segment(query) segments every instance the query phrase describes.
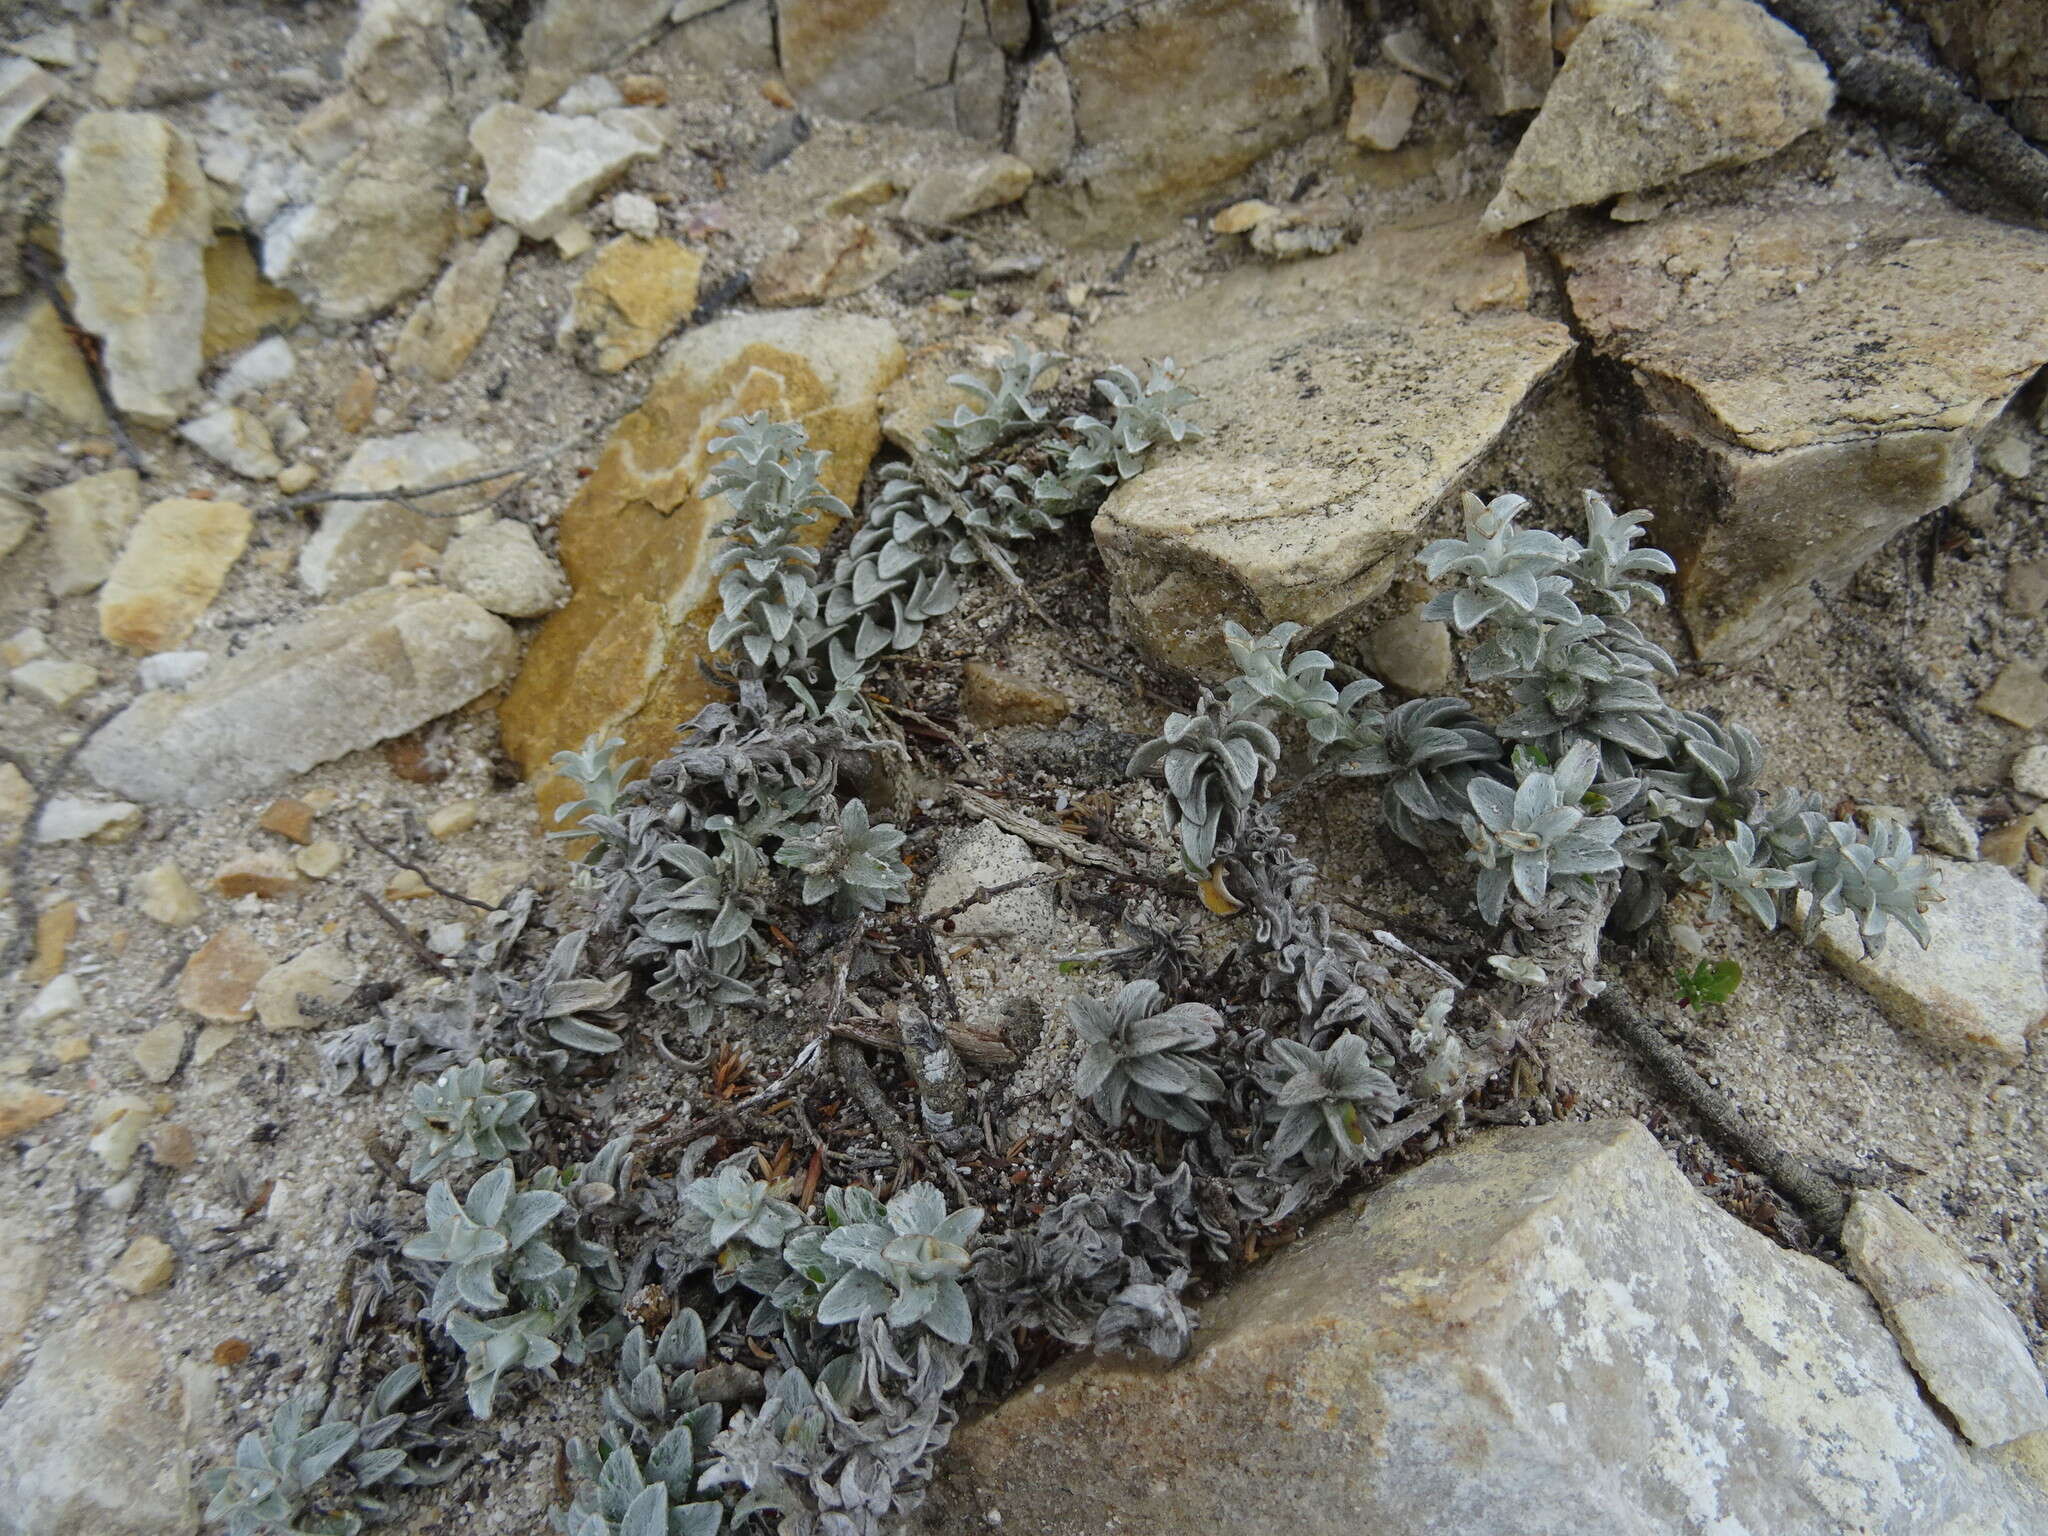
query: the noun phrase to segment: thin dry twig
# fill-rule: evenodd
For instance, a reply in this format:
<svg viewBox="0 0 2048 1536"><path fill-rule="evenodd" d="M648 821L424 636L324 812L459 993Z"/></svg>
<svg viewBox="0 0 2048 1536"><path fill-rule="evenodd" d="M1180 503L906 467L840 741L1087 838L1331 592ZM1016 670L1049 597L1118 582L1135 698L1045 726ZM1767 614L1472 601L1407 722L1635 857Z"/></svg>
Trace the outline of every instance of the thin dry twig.
<svg viewBox="0 0 2048 1536"><path fill-rule="evenodd" d="M488 903L460 894L437 883L421 865L405 858L396 851L380 843L366 832L359 822L351 821L349 825L359 841L384 857L395 865L416 875L427 888L435 894L485 912L499 910Z"/></svg>
<svg viewBox="0 0 2048 1536"><path fill-rule="evenodd" d="M46 254L30 242L23 247L25 264L33 280L52 305L60 323L70 337L86 368L90 383L108 421L110 430L123 457L141 478L150 478L150 471L128 431L107 383L97 347L81 339L90 335L78 323Z"/></svg>
<svg viewBox="0 0 2048 1536"><path fill-rule="evenodd" d="M1032 816L968 786L957 783L951 786L953 794L967 809L1032 844L1059 854L1072 862L1127 879L1142 878L1115 855L1093 843L1069 833L1049 827Z"/></svg>
<svg viewBox="0 0 2048 1536"><path fill-rule="evenodd" d="M382 901L367 890L356 888L356 894L405 944L422 963L438 974L446 974L449 962L433 954L399 917Z"/></svg>
<svg viewBox="0 0 2048 1536"><path fill-rule="evenodd" d="M31 806L12 856L10 875L18 928L0 962L0 972L11 971L31 947L38 916L28 876L39 829L45 812L81 752L93 738L126 704L110 706L86 726L79 738L65 749L36 788ZM21 769L21 761L10 752L9 757Z"/></svg>
<svg viewBox="0 0 2048 1536"><path fill-rule="evenodd" d="M1729 1100L1700 1077L1678 1050L1617 987L1611 987L1592 1002L1587 1012L1604 1027L1636 1049L1661 1084L1693 1112L1715 1141L1782 1191L1819 1231L1830 1237L1838 1236L1847 1211L1847 1198L1840 1186L1768 1139L1740 1114Z"/></svg>

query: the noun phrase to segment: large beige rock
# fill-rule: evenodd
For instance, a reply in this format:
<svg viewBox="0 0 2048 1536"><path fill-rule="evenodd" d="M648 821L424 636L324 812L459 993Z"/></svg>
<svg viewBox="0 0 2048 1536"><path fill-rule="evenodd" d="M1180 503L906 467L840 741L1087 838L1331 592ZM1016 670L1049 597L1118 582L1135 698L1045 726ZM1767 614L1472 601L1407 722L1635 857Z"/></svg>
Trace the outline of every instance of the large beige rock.
<svg viewBox="0 0 2048 1536"><path fill-rule="evenodd" d="M1975 439L2048 357L2048 236L1936 205L1844 203L1721 207L1625 230L1565 254L1570 299L1586 338L1615 366L1597 373L1618 475L1629 499L1659 514L1652 536L1679 561L1679 607L1699 655L1720 662L1753 655L1807 620L1814 606L1808 585L1840 583L1900 528L1961 494L1971 477Z"/></svg>
<svg viewBox="0 0 2048 1536"><path fill-rule="evenodd" d="M1204 1304L1192 1355L1177 1366L1104 1359L1068 1361L953 1438L924 1525L935 1536L967 1536L993 1525L1050 1536L1120 1530L1222 1536L1252 1529L1302 1536L1575 1536L1682 1531L1837 1536L1849 1531L2017 1536L2043 1529L2048 1502L1997 1463L1961 1442L1925 1400L1867 1294L1822 1262L1786 1251L1700 1197L1639 1124L1617 1121L1488 1131L1365 1196Z"/></svg>
<svg viewBox="0 0 2048 1536"><path fill-rule="evenodd" d="M385 588L321 607L218 666L185 692L147 692L91 740L80 761L94 779L142 802L205 806L274 786L315 765L404 733L459 707L510 677L518 646L509 626L467 597L438 588Z"/></svg>
<svg viewBox="0 0 2048 1536"><path fill-rule="evenodd" d="M1823 121L1833 102L1833 85L1824 65L1798 35L1750 0L1679 0L1667 7L1622 10L1597 16L1585 27L1516 150L1481 224L1492 231L1512 227L1549 212L1665 184L1706 168L1743 164L1773 153Z"/></svg>
<svg viewBox="0 0 2048 1536"><path fill-rule="evenodd" d="M1018 51L1028 39L1032 22L1026 0L998 0L963 5L960 0L892 0L883 4L847 5L841 0L776 0L777 35L784 79L805 109L841 119L886 121L951 130L989 142L1000 133L1006 78L1005 51Z"/></svg>
<svg viewBox="0 0 2048 1536"><path fill-rule="evenodd" d="M2020 1324L1968 1262L1889 1195L1860 1189L1853 1197L1841 1238L1855 1273L1876 1298L1917 1375L1973 1443L1989 1447L2048 1431L2048 1395Z"/></svg>
<svg viewBox="0 0 2048 1536"><path fill-rule="evenodd" d="M709 568L719 546L709 533L727 510L698 496L711 462L707 446L730 417L763 410L806 427L811 447L831 454L821 472L825 487L846 501L854 499L880 439L876 395L903 370L903 352L890 325L877 319L800 310L726 318L688 332L670 347L640 409L617 426L591 475L559 520L559 555L574 595L540 629L499 712L504 746L538 784L545 810L572 796L547 766L554 752L579 748L592 733L619 734L644 768L668 752L677 726L714 694L697 667L717 605ZM821 519L809 535L821 542L831 530Z"/></svg>
<svg viewBox="0 0 2048 1536"><path fill-rule="evenodd" d="M1554 66L1551 0L1422 0L1422 9L1465 73L1466 81L1487 112L1499 115L1540 107L1553 79Z"/></svg>
<svg viewBox="0 0 2048 1536"><path fill-rule="evenodd" d="M2048 1016L2048 984L2044 984L2043 964L2048 955L2048 911L2021 880L1994 862L1969 863L1938 858L1929 860L1939 873L1943 900L1929 911L1930 945L1926 950L1894 924L1880 953L1865 956L1855 920L1846 914L1824 920L1815 941L1827 960L1869 995L1895 1023L1943 1046L1962 1050L1987 1049L2016 1059L2026 1055L2028 1038Z"/></svg>
<svg viewBox="0 0 2048 1536"><path fill-rule="evenodd" d="M482 23L461 0L364 0L343 58L343 89L303 116L287 149L274 149L259 133L257 167L241 180L244 213L262 232L264 274L306 299L324 320L352 321L373 315L434 280L456 232L456 188L474 181L466 129L477 112L509 88L497 50Z"/></svg>
<svg viewBox="0 0 2048 1536"><path fill-rule="evenodd" d="M1534 391L1573 349L1565 327L1529 314L1525 260L1512 245L1482 238L1467 206L1418 225L1382 229L1342 254L1276 269L1246 268L1183 300L1109 323L1094 335L1094 349L1110 356L1173 356L1200 398L1190 414L1207 435L1159 456L1143 474L1112 493L1095 522L1095 537L1111 575L1113 611L1154 660L1198 672L1228 665L1220 628L1230 618L1260 631L1286 619L1315 628L1336 622L1381 592L1406 566L1438 511L1461 492Z"/></svg>
<svg viewBox="0 0 2048 1536"><path fill-rule="evenodd" d="M157 502L144 511L98 595L101 633L109 642L141 655L177 648L216 598L227 574L246 546L254 523L248 508L229 501L176 499Z"/></svg>
<svg viewBox="0 0 2048 1536"><path fill-rule="evenodd" d="M211 236L210 198L193 141L166 120L144 112L88 112L78 119L63 157L64 189L60 210L65 275L74 292L73 307L80 324L100 338L107 383L117 406L133 419L153 425L169 425L200 374L206 298L203 252Z"/></svg>
<svg viewBox="0 0 2048 1536"><path fill-rule="evenodd" d="M1123 245L1134 235L1163 229L1267 153L1335 120L1344 97L1349 24L1339 0L1156 0L1055 11L1051 29L1067 74L1077 149L1066 165L1067 193L1047 195L1041 210L1059 234Z"/></svg>
<svg viewBox="0 0 2048 1536"><path fill-rule="evenodd" d="M27 1373L0 1408L0 1525L5 1536L187 1536L198 1529L198 1510L188 1472L182 1393L176 1373L154 1336L154 1306L128 1302L92 1313L44 1341Z"/></svg>

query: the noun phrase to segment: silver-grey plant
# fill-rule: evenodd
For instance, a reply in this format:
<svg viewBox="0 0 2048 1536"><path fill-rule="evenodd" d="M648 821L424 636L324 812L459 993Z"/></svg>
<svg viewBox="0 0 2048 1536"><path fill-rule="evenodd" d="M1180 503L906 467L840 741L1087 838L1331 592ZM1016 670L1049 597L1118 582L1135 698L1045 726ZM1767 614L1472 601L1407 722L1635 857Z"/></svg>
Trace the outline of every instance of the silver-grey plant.
<svg viewBox="0 0 2048 1536"><path fill-rule="evenodd" d="M414 1180L436 1178L455 1164L476 1161L498 1162L531 1146L522 1122L535 1106L538 1097L530 1090L507 1088L504 1079L509 1063L478 1061L445 1070L431 1083L416 1083L403 1125L418 1140L409 1172Z"/></svg>
<svg viewBox="0 0 2048 1536"><path fill-rule="evenodd" d="M979 1206L948 1212L944 1197L931 1184L920 1182L892 1197L878 1220L848 1223L825 1234L820 1245L824 1254L848 1266L819 1302L816 1317L820 1325L856 1324L880 1315L892 1329L907 1330L920 1324L949 1343L965 1346L973 1334L972 1314L961 1281L973 1261L967 1247L986 1215Z"/></svg>
<svg viewBox="0 0 2048 1536"><path fill-rule="evenodd" d="M1163 995L1156 982L1143 978L1126 983L1111 1000L1077 997L1069 1002L1069 1018L1085 1047L1076 1071L1075 1092L1090 1100L1112 1128L1121 1123L1127 1104L1141 1115L1186 1132L1199 1131L1210 1119L1206 1106L1224 1098L1224 1085L1217 1070L1199 1055L1213 1046L1223 1020L1213 1007L1195 1002L1162 1007Z"/></svg>
<svg viewBox="0 0 2048 1536"><path fill-rule="evenodd" d="M808 904L831 903L834 915L843 918L884 909L888 903L907 901L909 876L898 852L905 834L890 823L872 823L863 800L847 799L834 819L823 819L793 833L778 852L776 861L803 874L802 899Z"/></svg>
<svg viewBox="0 0 2048 1536"><path fill-rule="evenodd" d="M1275 1124L1265 1150L1275 1164L1297 1157L1315 1166L1353 1166L1376 1154L1378 1149L1372 1133L1373 1124L1391 1121L1404 1099L1390 1076L1374 1063L1371 1043L1348 1030L1322 1050L1279 1036L1266 1042L1266 1060L1253 1074L1268 1097L1267 1119Z"/></svg>

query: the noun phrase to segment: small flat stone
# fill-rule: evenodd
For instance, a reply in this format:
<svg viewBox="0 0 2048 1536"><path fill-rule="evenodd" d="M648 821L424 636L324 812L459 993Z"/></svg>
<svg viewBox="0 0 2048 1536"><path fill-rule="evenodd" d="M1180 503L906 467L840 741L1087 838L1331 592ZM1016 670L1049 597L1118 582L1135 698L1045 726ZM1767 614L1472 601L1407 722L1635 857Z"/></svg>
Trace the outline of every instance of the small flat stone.
<svg viewBox="0 0 2048 1536"><path fill-rule="evenodd" d="M1420 605L1411 605L1374 627L1364 639L1364 661L1370 674L1383 683L1417 697L1439 694L1449 685L1454 671L1454 656L1448 628L1444 624L1422 618Z"/></svg>
<svg viewBox="0 0 2048 1536"><path fill-rule="evenodd" d="M140 908L146 916L167 927L182 927L197 922L203 911L201 899L174 861L167 860L156 865L138 879L137 888L141 894Z"/></svg>
<svg viewBox="0 0 2048 1536"><path fill-rule="evenodd" d="M301 800L285 797L272 802L258 820L259 827L284 837L294 843L304 846L311 843L315 814L313 807Z"/></svg>
<svg viewBox="0 0 2048 1536"><path fill-rule="evenodd" d="M56 976L43 986L17 1016L18 1023L26 1030L42 1030L51 1024L79 1013L84 1007L83 991L76 977L67 973Z"/></svg>
<svg viewBox="0 0 2048 1536"><path fill-rule="evenodd" d="M146 1295L162 1289L169 1284L176 1270L177 1259L173 1250L159 1238L146 1235L134 1239L107 1272L106 1277L111 1284L131 1296Z"/></svg>
<svg viewBox="0 0 2048 1536"><path fill-rule="evenodd" d="M302 874L312 879L327 879L339 870L347 860L347 848L333 839L321 839L298 851L293 857L294 867Z"/></svg>
<svg viewBox="0 0 2048 1536"><path fill-rule="evenodd" d="M2018 1321L1966 1261L1895 1200L1885 1194L1859 1189L1853 1196L1841 1239L1855 1274L1875 1296L1914 1371L1972 1443L1990 1448L2048 1428L2048 1393Z"/></svg>
<svg viewBox="0 0 2048 1536"><path fill-rule="evenodd" d="M265 1030L274 1032L318 1029L333 1021L319 1011L324 1006L336 1006L346 1000L356 985L358 974L353 960L337 945L323 942L268 970L255 989L254 1008Z"/></svg>
<svg viewBox="0 0 2048 1536"><path fill-rule="evenodd" d="M425 818L426 829L438 839L446 839L461 835L477 826L480 808L477 801L466 799L439 806Z"/></svg>
<svg viewBox="0 0 2048 1536"><path fill-rule="evenodd" d="M2019 661L2007 666L1977 702L1981 710L2028 731L2048 721L2048 679L2039 668Z"/></svg>
<svg viewBox="0 0 2048 1536"><path fill-rule="evenodd" d="M36 920L33 957L25 973L27 980L39 986L51 982L64 971L69 946L76 936L79 923L79 908L76 901L68 899L54 903L39 913Z"/></svg>
<svg viewBox="0 0 2048 1536"><path fill-rule="evenodd" d="M209 938L187 961L177 981L175 996L180 1006L208 1023L238 1023L254 1017L254 989L274 962L253 934L239 926L230 926Z"/></svg>
<svg viewBox="0 0 2048 1536"><path fill-rule="evenodd" d="M8 675L9 684L13 689L56 709L66 709L98 685L99 673L87 663L45 657L29 662L12 670Z"/></svg>
<svg viewBox="0 0 2048 1536"><path fill-rule="evenodd" d="M762 306L777 307L813 304L861 292L895 272L904 262L900 244L860 217L847 216L825 220L801 230L793 241L761 264L753 275L750 292Z"/></svg>
<svg viewBox="0 0 2048 1536"><path fill-rule="evenodd" d="M163 1122L153 1127L146 1139L146 1145L154 1162L161 1166L181 1171L190 1167L197 1160L198 1148L196 1139L189 1128L179 1122Z"/></svg>
<svg viewBox="0 0 2048 1536"><path fill-rule="evenodd" d="M117 1093L101 1099L94 1107L93 1128L87 1144L89 1149L111 1173L119 1175L127 1170L148 1129L159 1117L155 1103L134 1093Z"/></svg>
<svg viewBox="0 0 2048 1536"><path fill-rule="evenodd" d="M204 1068L242 1033L230 1023L210 1023L202 1027L194 1045L191 1065L196 1068Z"/></svg>
<svg viewBox="0 0 2048 1536"><path fill-rule="evenodd" d="M272 480L284 467L267 428L256 415L239 406L221 405L179 426L177 435L215 462L245 479Z"/></svg>
<svg viewBox="0 0 2048 1536"><path fill-rule="evenodd" d="M53 597L75 596L94 590L106 579L129 527L141 512L140 481L134 469L118 469L87 476L37 498L46 515L46 582Z"/></svg>
<svg viewBox="0 0 2048 1536"><path fill-rule="evenodd" d="M450 517L479 504L502 487L494 481L399 502L359 501L330 503L323 512L320 527L303 545L298 564L299 580L316 596L345 596L383 586L415 544L441 550L451 537ZM367 441L358 446L334 478L333 490L350 493L405 489L469 479L490 469L483 452L453 430L434 429Z"/></svg>
<svg viewBox="0 0 2048 1536"><path fill-rule="evenodd" d="M296 462L286 466L275 479L279 491L288 496L297 495L311 488L318 478L318 472L312 465L302 462Z"/></svg>
<svg viewBox="0 0 2048 1536"><path fill-rule="evenodd" d="M455 378L485 334L501 298L509 263L519 244L519 231L509 225L499 225L450 263L429 296L418 305L409 318L392 353L392 364L402 371L442 382Z"/></svg>
<svg viewBox="0 0 2048 1536"><path fill-rule="evenodd" d="M99 592L99 619L103 638L132 652L153 653L173 649L184 641L217 596L231 568L245 550L253 528L253 513L232 501L181 498L157 502L144 511Z"/></svg>
<svg viewBox="0 0 2048 1536"><path fill-rule="evenodd" d="M0 61L0 152L4 152L19 128L36 115L57 91L57 83L51 75L29 60L16 58Z"/></svg>
<svg viewBox="0 0 2048 1536"><path fill-rule="evenodd" d="M86 841L109 843L122 841L140 828L142 817L141 808L129 802L97 800L61 795L49 800L36 826L36 842L44 844Z"/></svg>
<svg viewBox="0 0 2048 1536"><path fill-rule="evenodd" d="M1387 60L1401 70L1447 90L1455 90L1462 83L1457 67L1421 28L1410 26L1392 30L1382 39L1381 50Z"/></svg>
<svg viewBox="0 0 2048 1536"><path fill-rule="evenodd" d="M20 547L34 530L37 520L30 506L10 495L0 495L0 566Z"/></svg>
<svg viewBox="0 0 2048 1536"><path fill-rule="evenodd" d="M1016 155L998 154L961 165L944 167L927 173L912 186L901 211L901 217L912 224L935 226L956 223L982 212L1022 199L1034 180L1032 167Z"/></svg>
<svg viewBox="0 0 2048 1536"><path fill-rule="evenodd" d="M2048 911L2020 880L1994 862L1963 863L1937 858L1929 861L1939 870L1944 901L1929 913L1932 942L1926 951L1894 924L1882 953L1865 957L1853 917L1845 914L1824 921L1815 940L1826 959L1875 1000L1892 1022L1954 1049L1988 1049L2013 1058L2025 1055L2028 1037L2048 1014L2048 985L2043 982L2044 940L2048 940Z"/></svg>
<svg viewBox="0 0 2048 1536"><path fill-rule="evenodd" d="M145 1032L132 1043L131 1052L138 1068L146 1079L153 1083L162 1084L168 1082L178 1069L183 1055L186 1038L185 1025L175 1021L166 1021Z"/></svg>
<svg viewBox="0 0 2048 1536"><path fill-rule="evenodd" d="M1076 125L1071 83L1064 62L1056 51L1047 51L1025 70L1016 110L1011 149L1041 179L1057 175L1073 156L1076 145Z"/></svg>
<svg viewBox="0 0 2048 1536"><path fill-rule="evenodd" d="M441 561L440 576L449 587L470 597L490 611L508 618L536 618L562 606L569 596L568 584L559 567L539 546L527 523L501 518L451 541Z"/></svg>
<svg viewBox="0 0 2048 1536"><path fill-rule="evenodd" d="M8 1379L21 1352L23 1342L44 1301L55 1266L44 1248L15 1226L0 1230L0 1379Z"/></svg>
<svg viewBox="0 0 2048 1536"><path fill-rule="evenodd" d="M254 896L261 900L275 900L294 894L302 888L302 882L281 855L268 851L245 850L230 857L216 872L212 883L217 894L229 899Z"/></svg>
<svg viewBox="0 0 2048 1536"><path fill-rule="evenodd" d="M2015 563L2008 569L2003 589L2003 603L2007 610L2017 616L2034 617L2048 609L2048 560L2035 560Z"/></svg>
<svg viewBox="0 0 2048 1536"><path fill-rule="evenodd" d="M1979 453L1980 462L2007 480L2023 480L2032 472L2034 455L2031 444L2016 431L2001 434L1988 443Z"/></svg>
<svg viewBox="0 0 2048 1536"><path fill-rule="evenodd" d="M2014 788L2038 799L2048 799L2048 746L2033 746L2018 755L2012 764L2010 778Z"/></svg>
<svg viewBox="0 0 2048 1536"><path fill-rule="evenodd" d="M211 388L215 398L225 403L232 403L245 395L264 393L291 378L297 369L297 358L288 342L281 336L269 336L247 349L228 366Z"/></svg>
<svg viewBox="0 0 2048 1536"><path fill-rule="evenodd" d="M1349 142L1367 149L1385 152L1399 148L1407 137L1422 99L1420 84L1415 76L1400 70L1370 67L1354 71L1352 78L1352 103L1344 134Z"/></svg>
<svg viewBox="0 0 2048 1536"><path fill-rule="evenodd" d="M470 140L486 167L485 196L494 214L535 240L551 237L633 161L659 154L666 138L660 117L644 109L622 108L587 116L560 116L500 102L486 109L471 125Z"/></svg>
<svg viewBox="0 0 2048 1536"><path fill-rule="evenodd" d="M47 636L42 629L32 626L24 626L4 641L0 641L0 665L10 669L47 655L49 651Z"/></svg>
<svg viewBox="0 0 2048 1536"><path fill-rule="evenodd" d="M609 207L609 217L614 228L625 234L651 240L660 233L660 210L652 199L640 193L620 193L612 198Z"/></svg>
<svg viewBox="0 0 2048 1536"><path fill-rule="evenodd" d="M1073 712L1073 701L1066 695L1026 677L983 663L970 661L964 665L960 701L962 712L977 724L987 727L1032 724L1054 726Z"/></svg>
<svg viewBox="0 0 2048 1536"><path fill-rule="evenodd" d="M1955 800L1946 796L1937 796L1928 800L1922 810L1920 820L1923 842L1930 848L1966 861L1975 861L1981 852L1977 824L1965 814Z"/></svg>
<svg viewBox="0 0 2048 1536"><path fill-rule="evenodd" d="M33 807L35 791L21 771L11 762L0 763L0 827L19 829L24 825ZM9 838L0 841L13 841Z"/></svg>
<svg viewBox="0 0 2048 1536"><path fill-rule="evenodd" d="M1211 232L1224 235L1247 233L1279 212L1275 205L1262 199L1246 199L1232 204L1222 209L1210 219Z"/></svg>
<svg viewBox="0 0 2048 1536"><path fill-rule="evenodd" d="M41 1091L23 1084L0 1084L0 1139L12 1138L61 1112L69 1103L63 1096Z"/></svg>
<svg viewBox="0 0 2048 1536"><path fill-rule="evenodd" d="M985 821L946 835L919 906L920 913L926 916L953 907L980 891L1049 871L1033 857L1024 840ZM969 907L950 919L949 933L966 936L1031 941L1049 938L1055 919L1050 884L1017 889Z"/></svg>

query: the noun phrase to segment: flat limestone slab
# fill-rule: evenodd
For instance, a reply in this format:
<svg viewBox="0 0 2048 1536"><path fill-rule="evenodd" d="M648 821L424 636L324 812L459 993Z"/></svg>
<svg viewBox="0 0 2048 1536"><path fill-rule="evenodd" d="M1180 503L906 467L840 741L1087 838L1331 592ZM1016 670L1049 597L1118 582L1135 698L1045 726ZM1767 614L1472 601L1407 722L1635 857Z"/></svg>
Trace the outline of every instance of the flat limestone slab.
<svg viewBox="0 0 2048 1536"><path fill-rule="evenodd" d="M1574 347L1564 326L1529 314L1526 268L1518 248L1479 234L1475 209L1465 206L1426 223L1377 231L1345 253L1279 268L1244 269L1186 299L1105 325L1090 340L1104 356L1175 358L1200 400L1190 413L1207 435L1159 456L1153 467L1112 494L1096 520L1095 537L1110 572L1117 615L1157 661L1199 672L1228 665L1219 634L1226 618L1260 631L1286 619L1315 628L1339 619L1385 589L1420 546L1428 522Z"/></svg>
<svg viewBox="0 0 2048 1536"><path fill-rule="evenodd" d="M1066 1362L954 1436L922 1523L927 1536L971 1536L995 1525L1040 1536L1092 1536L1107 1531L1233 1536L1252 1531L1302 1536L1739 1536L2021 1536L2048 1528L2048 1501L1995 1460L1960 1441L1925 1399L1867 1293L1823 1263L1782 1249L1699 1196L1640 1124L1612 1121L1486 1131L1358 1200L1206 1302L1191 1356L1175 1366L1100 1357Z"/></svg>

